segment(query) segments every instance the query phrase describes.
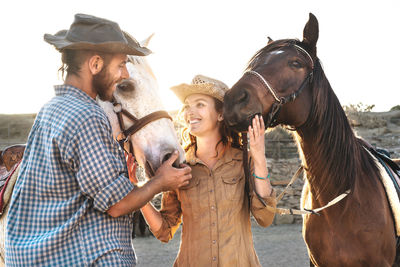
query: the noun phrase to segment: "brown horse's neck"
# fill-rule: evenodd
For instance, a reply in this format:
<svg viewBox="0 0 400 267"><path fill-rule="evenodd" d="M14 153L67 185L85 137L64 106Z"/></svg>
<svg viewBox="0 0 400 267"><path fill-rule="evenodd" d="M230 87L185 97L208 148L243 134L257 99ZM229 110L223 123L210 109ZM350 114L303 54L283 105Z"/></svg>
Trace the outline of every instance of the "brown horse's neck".
<svg viewBox="0 0 400 267"><path fill-rule="evenodd" d="M297 130L297 136L298 146L302 157L303 163L307 168L307 178L310 184L312 193L316 200L320 198L324 202L328 201L349 189L353 190L355 182L361 174L363 170L368 171L376 171L372 160L367 154L353 132L345 114L339 102L323 72L323 71L317 60L313 86L310 88L312 97L312 105L308 119L305 124Z"/></svg>

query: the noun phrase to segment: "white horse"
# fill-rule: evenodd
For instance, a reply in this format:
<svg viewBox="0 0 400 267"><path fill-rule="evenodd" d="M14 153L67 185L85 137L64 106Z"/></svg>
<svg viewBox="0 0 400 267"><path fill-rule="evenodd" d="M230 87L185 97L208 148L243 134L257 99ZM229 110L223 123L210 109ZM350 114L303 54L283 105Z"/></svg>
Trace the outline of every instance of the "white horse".
<svg viewBox="0 0 400 267"><path fill-rule="evenodd" d="M152 113L163 109L163 105L161 99L158 94L158 85L155 77L145 57L133 56L129 56L129 61L126 65L130 75L129 79L124 81L119 85L114 93L114 97L116 102L121 104L121 107L138 119L142 118ZM179 143L172 121L166 118L161 118L149 123L132 135L129 139L132 145L135 157L140 166L145 168L148 175L153 174L158 168L171 154L175 150L179 150L179 157L174 165L176 166L184 161L184 152ZM111 123L114 136L118 137L122 131L117 116L115 112L116 108L112 102L97 101L105 111ZM125 130L133 125L134 121L128 117L123 115ZM146 47L152 36L152 34L144 41L140 43Z"/></svg>
<svg viewBox="0 0 400 267"><path fill-rule="evenodd" d="M163 108L162 102L158 92L158 85L155 77L145 57L133 56L129 56L129 61L126 66L131 77L119 85L114 93L115 101L136 118L140 119ZM160 118L148 123L127 139L132 145L135 158L141 167L145 168L147 174L152 175L171 154L175 150L179 151L179 157L173 165L177 166L184 161L184 152L179 143L172 121L167 118ZM10 180L6 190L4 202L5 208L0 220L0 267L4 265L5 249L4 251L6 219L8 213L9 203L13 187L18 175L19 168L17 168ZM103 109L109 119L112 127L114 136L117 138L123 130L120 127L113 103L96 100ZM130 127L135 123L126 116L122 117L126 129ZM146 47L152 35L140 43Z"/></svg>

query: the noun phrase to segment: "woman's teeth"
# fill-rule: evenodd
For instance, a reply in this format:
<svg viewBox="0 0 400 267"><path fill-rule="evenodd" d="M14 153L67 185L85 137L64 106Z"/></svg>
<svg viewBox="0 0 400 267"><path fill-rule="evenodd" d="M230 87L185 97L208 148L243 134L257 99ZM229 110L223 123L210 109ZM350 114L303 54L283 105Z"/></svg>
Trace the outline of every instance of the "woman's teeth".
<svg viewBox="0 0 400 267"><path fill-rule="evenodd" d="M193 120L189 120L189 124L195 124L200 122L200 120L199 119L195 119Z"/></svg>

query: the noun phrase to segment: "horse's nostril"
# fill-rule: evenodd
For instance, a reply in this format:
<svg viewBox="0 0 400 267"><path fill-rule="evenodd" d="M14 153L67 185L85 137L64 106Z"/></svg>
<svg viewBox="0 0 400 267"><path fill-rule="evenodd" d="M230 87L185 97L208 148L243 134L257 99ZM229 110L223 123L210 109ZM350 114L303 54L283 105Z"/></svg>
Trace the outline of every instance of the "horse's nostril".
<svg viewBox="0 0 400 267"><path fill-rule="evenodd" d="M172 152L168 153L167 153L162 157L162 161L161 164L162 164L167 161L167 160L171 158L172 154ZM179 156L172 164L173 167L178 168L179 168L180 164Z"/></svg>
<svg viewBox="0 0 400 267"><path fill-rule="evenodd" d="M126 88L126 85L121 83L117 85L118 89L123 90L127 89Z"/></svg>
<svg viewBox="0 0 400 267"><path fill-rule="evenodd" d="M167 153L167 155L166 153L162 159L162 163L163 163L169 159L172 155L172 153Z"/></svg>

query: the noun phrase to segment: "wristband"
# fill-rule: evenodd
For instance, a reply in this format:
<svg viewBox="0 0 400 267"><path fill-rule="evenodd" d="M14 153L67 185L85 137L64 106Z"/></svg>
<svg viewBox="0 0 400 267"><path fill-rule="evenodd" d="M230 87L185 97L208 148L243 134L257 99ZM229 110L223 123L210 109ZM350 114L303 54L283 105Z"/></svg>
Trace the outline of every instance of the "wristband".
<svg viewBox="0 0 400 267"><path fill-rule="evenodd" d="M265 180L269 179L270 178L270 174L268 173L267 177L261 177L254 174L256 173L251 174L256 178L258 179Z"/></svg>

